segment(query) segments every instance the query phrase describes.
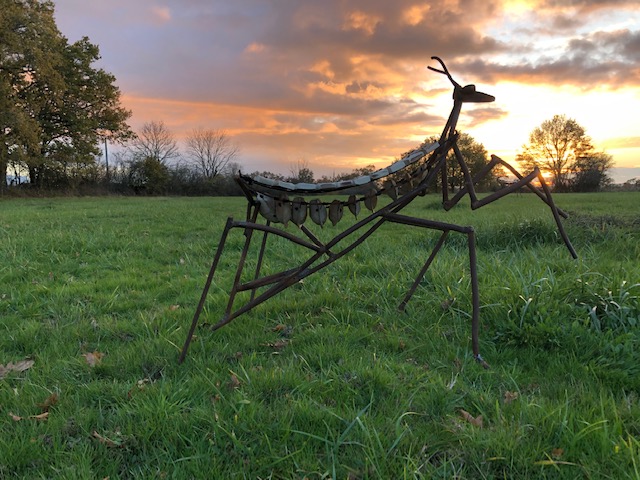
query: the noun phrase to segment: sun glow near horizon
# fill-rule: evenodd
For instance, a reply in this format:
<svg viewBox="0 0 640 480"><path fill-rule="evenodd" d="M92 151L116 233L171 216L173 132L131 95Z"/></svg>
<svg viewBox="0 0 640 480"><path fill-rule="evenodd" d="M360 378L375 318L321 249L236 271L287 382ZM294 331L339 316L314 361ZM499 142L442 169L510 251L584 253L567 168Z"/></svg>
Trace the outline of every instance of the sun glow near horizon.
<svg viewBox="0 0 640 480"><path fill-rule="evenodd" d="M591 93L584 98L568 95L565 90L508 83L483 88L496 96L495 106L506 111L505 117L484 122L478 125L471 125L473 106L464 105L459 124L459 130L469 134L486 148L489 154L495 154L507 161L514 162L533 129L556 114L564 114L576 120L593 139L596 149L612 154L617 167L640 168L640 139L636 135L631 111L627 130L612 129L608 120L593 113L610 101L606 94ZM269 136L274 140L289 135L310 135L325 136L328 143L336 136L343 137L362 135L357 131L342 131L337 124L320 116L311 120L319 127L313 132L307 130L294 120L288 128L278 116L297 116L303 113L273 110L258 106L240 108L236 105L222 105L203 102L187 102L156 98L150 99L126 95L122 98L126 106L134 111L134 128L139 127L150 118L172 118L167 124L181 142L193 129L205 124L224 129L233 137L251 139ZM292 158L305 158L320 175L347 171L372 164L381 168L409 149L417 146L430 136L439 136L451 107L450 93L435 98L424 97L415 99L426 105L423 111L442 118L442 124L427 126L410 132L401 121L397 126L385 125L386 136L395 136L398 147L371 148L368 156L364 150L354 156L352 151L329 153L311 153L303 141L280 149L280 154L274 163L274 170L286 170ZM622 97L612 96L613 101L624 103L636 95L629 90ZM251 154L255 149L241 144L242 149ZM268 142L275 146L278 141Z"/></svg>
<svg viewBox="0 0 640 480"><path fill-rule="evenodd" d="M577 121L591 138L597 150L612 150L618 141L624 139L625 147L616 149L616 165L622 167L638 167L640 162L640 139L635 112L626 107L639 101L639 94L631 88L616 92L606 91L595 91L583 92L571 87L549 87L518 84L509 82L496 85L491 93L496 95L496 105L509 113L505 118L486 122L480 125L465 130L490 150L494 149L513 158L529 140L530 133L537 127L557 114L562 114ZM465 121L463 112L460 122L464 125ZM615 122L611 117L615 111Z"/></svg>

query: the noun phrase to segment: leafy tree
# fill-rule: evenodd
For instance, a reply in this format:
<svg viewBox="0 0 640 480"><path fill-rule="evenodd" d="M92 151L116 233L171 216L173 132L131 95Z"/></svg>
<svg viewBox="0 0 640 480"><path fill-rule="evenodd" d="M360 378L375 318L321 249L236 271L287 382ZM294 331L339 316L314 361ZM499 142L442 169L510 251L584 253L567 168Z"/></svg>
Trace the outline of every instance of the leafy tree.
<svg viewBox="0 0 640 480"><path fill-rule="evenodd" d="M555 190L565 190L569 189L571 168L573 164L579 157L588 155L593 149L590 138L585 134L585 129L574 120L563 115L556 115L551 119L545 121L531 132L528 145L523 146L523 152L517 156L517 160L524 163L527 168L539 167L542 172L552 173Z"/></svg>
<svg viewBox="0 0 640 480"><path fill-rule="evenodd" d="M170 172L168 167L153 157L147 157L141 160L135 161L131 164L130 175L130 184L136 193L143 193L151 195L166 194L170 179Z"/></svg>
<svg viewBox="0 0 640 480"><path fill-rule="evenodd" d="M177 143L173 135L162 121L152 121L144 124L141 129L132 140L130 149L132 157L130 164L130 183L136 193L144 193L153 195L166 193L170 183L171 175L168 164L169 160L179 157L179 151Z"/></svg>
<svg viewBox="0 0 640 480"><path fill-rule="evenodd" d="M285 176L281 174L268 171L255 171L249 174L250 178L251 177L263 176L262 177L274 180L281 181L285 181L286 177Z"/></svg>
<svg viewBox="0 0 640 480"><path fill-rule="evenodd" d="M476 175L489 161L488 154L484 145L478 142L470 135L466 133L460 133L458 140L458 146L472 177ZM453 150L448 153L446 166L447 170L447 187L451 192L464 187L465 181L463 172ZM479 190L486 190L493 187L497 177L503 173L500 169L494 169L481 180L476 186ZM426 139L424 143L428 144L438 141L438 137L431 137ZM437 181L440 188L442 182L441 178L439 175Z"/></svg>
<svg viewBox="0 0 640 480"><path fill-rule="evenodd" d="M55 25L50 7L37 1L23 2L0 0L0 55L0 192L6 187L7 166L10 162L16 165L25 158L26 150L33 151L37 146L40 127L27 108L24 97L35 76L35 66L50 48L56 37ZM47 71L46 60L42 58L42 72Z"/></svg>
<svg viewBox="0 0 640 480"><path fill-rule="evenodd" d="M348 180L362 176L369 175L377 170L376 169L375 165L371 164L366 166L358 168L353 169L351 172L338 175L335 176L331 179L326 181L341 181Z"/></svg>
<svg viewBox="0 0 640 480"><path fill-rule="evenodd" d="M126 122L131 114L120 106L120 90L114 85L115 77L101 69L97 69L92 66L100 57L98 48L85 37L71 45L54 24L54 2L33 0L0 0L0 84L2 115L0 129L2 140L0 147L0 170L5 180L7 161L10 156L17 156L28 172L32 185L43 186L69 174L70 164L77 172L77 165L94 163L100 141L105 138L121 141L129 137L131 132Z"/></svg>
<svg viewBox="0 0 640 480"><path fill-rule="evenodd" d="M594 152L577 157L571 167L572 175L572 190L580 192L592 192L599 191L608 186L612 183L611 178L606 174L613 164L612 156L604 152Z"/></svg>
<svg viewBox="0 0 640 480"><path fill-rule="evenodd" d="M238 154L238 150L237 146L233 145L230 138L225 131L213 129L194 129L186 140L187 153L198 172L208 181L215 179L232 161Z"/></svg>
<svg viewBox="0 0 640 480"><path fill-rule="evenodd" d="M472 177L488 163L488 155L487 151L483 145L475 140L472 136L466 133L461 133L458 140L458 146ZM463 187L465 183L464 175L453 151L450 151L447 163L448 188L452 191ZM488 186L493 177L487 175L478 186L479 190Z"/></svg>
<svg viewBox="0 0 640 480"><path fill-rule="evenodd" d="M640 178L636 178L634 177L624 182L621 188L625 191L636 191L640 190Z"/></svg>
<svg viewBox="0 0 640 480"><path fill-rule="evenodd" d="M165 125L163 121L152 121L144 124L132 142L132 147L134 156L139 159L143 159L151 158L164 165L170 160L178 157L179 151L177 143L173 135Z"/></svg>
<svg viewBox="0 0 640 480"><path fill-rule="evenodd" d="M317 180L318 183L327 183L343 181L353 179L362 176L368 175L376 171L375 165L371 164L364 167L356 168L349 172L337 174L335 173L331 175L324 175Z"/></svg>

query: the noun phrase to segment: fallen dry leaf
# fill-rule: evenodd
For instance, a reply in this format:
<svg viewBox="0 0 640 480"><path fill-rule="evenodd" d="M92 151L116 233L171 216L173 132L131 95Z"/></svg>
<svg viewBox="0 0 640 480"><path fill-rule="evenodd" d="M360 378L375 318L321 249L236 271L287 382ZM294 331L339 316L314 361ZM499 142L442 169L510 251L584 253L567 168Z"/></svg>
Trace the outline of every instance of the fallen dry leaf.
<svg viewBox="0 0 640 480"><path fill-rule="evenodd" d="M505 404L508 404L519 398L519 393L517 392L505 391L504 396L504 400Z"/></svg>
<svg viewBox="0 0 640 480"><path fill-rule="evenodd" d="M25 360L14 363L9 362L6 366L1 364L0 365L0 379L4 378L8 373L13 371L16 372L21 372L29 369L35 364L34 360Z"/></svg>
<svg viewBox="0 0 640 480"><path fill-rule="evenodd" d="M545 459L547 460L542 460L534 462L534 465L552 466L557 465L565 465L576 466L577 464L575 463L563 461L559 461L551 459Z"/></svg>
<svg viewBox="0 0 640 480"><path fill-rule="evenodd" d="M57 393L53 392L44 402L38 404L38 408L39 406L41 408L43 412L48 412L50 407L54 406L58 401L59 398Z"/></svg>
<svg viewBox="0 0 640 480"><path fill-rule="evenodd" d="M49 413L48 411L37 415L33 415L28 417L28 419L32 419L40 421L48 420L47 419L49 415Z"/></svg>
<svg viewBox="0 0 640 480"><path fill-rule="evenodd" d="M100 352L96 351L92 352L91 352L83 354L82 356L85 357L86 362L89 366L94 367L100 363L104 354Z"/></svg>
<svg viewBox="0 0 640 480"><path fill-rule="evenodd" d="M122 447L122 443L120 442L115 441L107 437L101 435L96 431L94 431L92 435L95 439L96 439L101 443L109 447L116 448Z"/></svg>
<svg viewBox="0 0 640 480"><path fill-rule="evenodd" d="M283 349L284 348L289 344L289 340L285 339L281 339L274 342L270 342L261 344L263 346L269 347L274 349L278 351Z"/></svg>
<svg viewBox="0 0 640 480"><path fill-rule="evenodd" d="M468 412L462 409L460 409L460 413L464 420L465 420L469 423L480 428L484 427L483 426L483 419L482 415L477 416L479 417L474 417Z"/></svg>
<svg viewBox="0 0 640 480"><path fill-rule="evenodd" d="M293 333L293 327L290 325L283 324L279 324L274 327L271 330L280 334L281 337L291 337Z"/></svg>
<svg viewBox="0 0 640 480"><path fill-rule="evenodd" d="M32 415L28 417L21 417L12 413L9 413L9 415L12 419L13 421L17 422L28 419L40 421L46 421L49 415L49 412L44 412L44 413L37 415Z"/></svg>
<svg viewBox="0 0 640 480"><path fill-rule="evenodd" d="M240 387L241 383L235 374L232 374L230 378L230 382L228 384L229 388L234 389L236 389Z"/></svg>

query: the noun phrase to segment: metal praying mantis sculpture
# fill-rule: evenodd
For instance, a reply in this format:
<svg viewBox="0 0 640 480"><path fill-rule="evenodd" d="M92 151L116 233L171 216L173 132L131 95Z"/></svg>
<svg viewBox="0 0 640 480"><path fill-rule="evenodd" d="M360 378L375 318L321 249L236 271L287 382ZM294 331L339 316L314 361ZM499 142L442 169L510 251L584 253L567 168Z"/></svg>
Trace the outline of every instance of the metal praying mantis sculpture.
<svg viewBox="0 0 640 480"><path fill-rule="evenodd" d="M488 368L479 351L479 314L480 306L474 228L470 227L404 215L399 213L417 197L425 194L441 174L443 206L446 211L458 203L463 196L469 195L472 209L477 209L522 188L528 188L549 206L564 243L573 257L577 256L561 222L568 215L555 205L548 186L538 169L524 176L496 155L473 178L457 143L459 136L456 127L463 103L493 102L493 96L477 91L474 85L461 86L452 77L443 61L437 57L432 57L442 67L429 69L446 76L453 85L453 107L438 142L422 145L388 167L367 175L345 181L320 184L300 183L296 184L264 178L239 175L236 179L248 201L246 219L241 221L228 218L220 239L214 258L179 359L180 363L184 361L228 237L232 230L239 229L245 237L226 308L221 318L211 329L216 330L293 285L338 260L361 244L387 222L441 231L441 235L399 306L402 312L451 231L467 236L472 296L471 334L473 355L479 363ZM309 255L299 260L297 266L267 275L260 275L269 236L277 236L307 249ZM490 195L478 199L474 187L497 165L504 166L518 179ZM322 242L307 225L311 223L322 226L329 220L334 226L342 219L345 207L356 217L356 221L328 241ZM464 185L452 198L448 198L446 161L451 150L464 175ZM251 280L242 279L254 232L262 232L256 267ZM390 195L392 201L376 211L377 199L382 194ZM236 297L242 292L251 292L246 300L236 308ZM362 202L370 212L358 221ZM285 229L289 223L295 224L295 234ZM265 218L265 223L258 223L258 214ZM536 179L542 188L532 185ZM339 198L325 200L328 195Z"/></svg>

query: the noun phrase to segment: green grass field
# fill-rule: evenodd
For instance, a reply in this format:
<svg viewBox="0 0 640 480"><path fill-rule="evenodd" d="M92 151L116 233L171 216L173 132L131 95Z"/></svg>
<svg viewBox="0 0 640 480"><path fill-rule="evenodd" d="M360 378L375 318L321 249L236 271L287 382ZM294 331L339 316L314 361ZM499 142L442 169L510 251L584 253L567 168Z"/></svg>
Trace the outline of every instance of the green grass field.
<svg viewBox="0 0 640 480"><path fill-rule="evenodd" d="M466 204L444 213L434 195L419 199L402 213L474 226L477 234L481 305L481 352L492 368L486 371L473 361L470 338L471 293L465 240L452 233L403 314L396 308L439 236L434 232L388 225L348 256L215 332L199 327L184 365L176 363L226 218L244 216L245 200L238 198L103 198L19 199L0 202L0 478L249 478L253 479L554 478L640 478L640 194L633 193L557 195L558 204L573 215L564 223L580 257L573 261L557 235L549 209L533 195L513 195L473 213ZM220 317L244 237L234 229L200 321L213 325ZM300 251L276 238L265 268L280 268ZM336 233L332 226L319 233L327 238Z"/></svg>

